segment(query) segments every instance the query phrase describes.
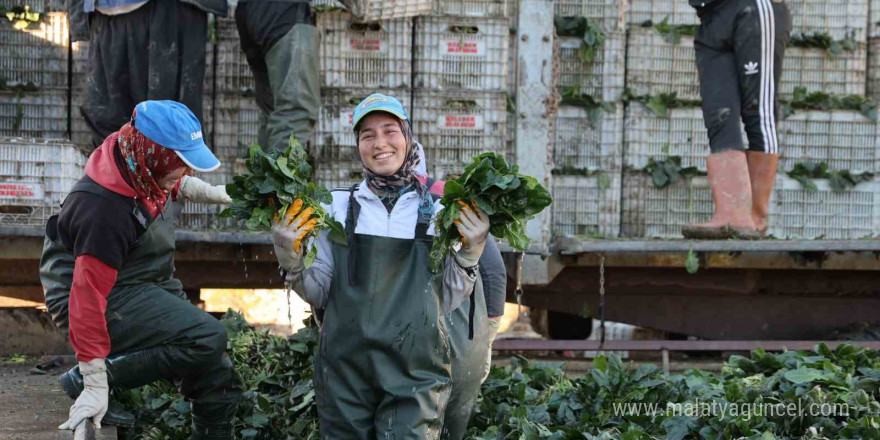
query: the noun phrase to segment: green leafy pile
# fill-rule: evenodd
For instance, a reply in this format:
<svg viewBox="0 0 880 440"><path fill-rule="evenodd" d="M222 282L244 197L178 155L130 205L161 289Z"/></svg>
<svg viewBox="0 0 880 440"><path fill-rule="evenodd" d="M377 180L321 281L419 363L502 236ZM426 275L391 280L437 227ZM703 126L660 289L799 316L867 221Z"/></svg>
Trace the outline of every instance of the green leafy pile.
<svg viewBox="0 0 880 440"><path fill-rule="evenodd" d="M683 35L694 36L699 25L690 24L684 25L672 25L668 23L668 15L659 23L653 23L650 19L641 24L642 27L652 27L663 36L665 41L671 44L679 44Z"/></svg>
<svg viewBox="0 0 880 440"><path fill-rule="evenodd" d="M723 368L720 378L709 372L693 370L666 378L654 365L626 366L616 355L596 357L592 371L582 377L566 378L557 365L531 363L523 358L514 358L508 368L493 368L489 378L483 386L479 412L472 421L467 437L471 440L534 439L569 440L712 439L873 439L880 438L880 359L878 352L844 344L833 350L821 343L811 352L787 352L772 354L757 349L748 357L732 355ZM768 410L768 404L804 409L798 417ZM635 404L642 404L640 412L626 410ZM707 405L716 407L716 413L705 410Z"/></svg>
<svg viewBox="0 0 880 440"><path fill-rule="evenodd" d="M659 117L669 117L669 110L676 108L699 107L701 104L701 100L685 100L679 99L676 92L662 93L655 95L636 95L627 89L623 94L621 98L624 102L628 102L635 101L640 102L646 106L653 114Z"/></svg>
<svg viewBox="0 0 880 440"><path fill-rule="evenodd" d="M674 184L683 179L687 179L698 176L705 175L705 173L700 171L697 167L682 167L681 162L681 157L677 156L671 156L661 160L650 158L648 164L644 170L651 176L653 185L657 188L663 188L671 184Z"/></svg>
<svg viewBox="0 0 880 440"><path fill-rule="evenodd" d="M604 44L606 40L606 34L600 23L590 20L585 17L573 17L555 16L554 21L555 28L558 36L576 37L582 38L581 46L578 51L578 56L581 62L585 64L591 63L596 58L598 51Z"/></svg>
<svg viewBox="0 0 880 440"><path fill-rule="evenodd" d="M850 110L859 112L866 117L873 121L877 122L877 108L876 103L867 98L856 95L849 95L841 97L819 91L810 93L804 86L798 86L795 89L791 100L783 103L783 114L786 116L793 114L795 109L814 110Z"/></svg>
<svg viewBox="0 0 880 440"><path fill-rule="evenodd" d="M460 236L453 223L460 216L459 201L467 203L473 202L488 214L491 226L489 231L497 238L507 240L513 248L523 250L529 247L529 239L524 231L527 221L550 205L552 199L549 193L535 178L519 174L517 165L510 166L502 156L492 151L478 155L465 169L458 179L446 182L442 203L445 208L437 215L435 226L436 235L431 250L431 266L434 271L438 270L453 244L460 240Z"/></svg>
<svg viewBox="0 0 880 440"><path fill-rule="evenodd" d="M292 439L319 440L317 416L312 378L313 370L313 359L318 339L318 328L309 320L306 327L288 338L271 335L265 331L258 331L248 325L241 314L230 310L221 320L227 327L229 344L228 353L244 385L244 394L239 406L235 423L235 438L261 440ZM191 430L191 406L177 391L171 383L160 381L121 395L120 401L137 416L137 426L126 432L124 438L158 440L187 440Z"/></svg>
<svg viewBox="0 0 880 440"><path fill-rule="evenodd" d="M874 174L870 172L865 172L854 174L848 170L830 170L826 162L820 162L818 163L797 163L792 170L786 174L801 183L805 190L812 192L819 190L812 179L828 179L830 187L836 192L843 192L861 183L873 180Z"/></svg>
<svg viewBox="0 0 880 440"><path fill-rule="evenodd" d="M251 230L268 230L274 220L284 218L296 199L302 200L302 210L310 210L311 216L316 222L312 235L323 229L328 229L330 239L342 244L346 243L345 231L340 223L336 221L321 207L321 203L328 204L332 202L332 196L326 188L311 181L312 177L312 168L308 161L308 154L295 138L291 137L289 147L283 152L276 150L267 153L256 143L251 146L246 164L247 174L234 176L232 183L227 184L226 191L233 200L232 205L221 213L219 217L233 217L245 220L246 227ZM305 266L310 267L317 253L317 244L312 239L311 247L305 259Z"/></svg>
<svg viewBox="0 0 880 440"><path fill-rule="evenodd" d="M821 33L818 32L810 34L803 33L792 35L788 43L789 46L808 48L821 48L827 51L829 56L834 57L842 54L846 51L850 52L854 51L858 48L858 44L854 38L854 35L851 34L842 40L834 40L832 36L826 32Z"/></svg>

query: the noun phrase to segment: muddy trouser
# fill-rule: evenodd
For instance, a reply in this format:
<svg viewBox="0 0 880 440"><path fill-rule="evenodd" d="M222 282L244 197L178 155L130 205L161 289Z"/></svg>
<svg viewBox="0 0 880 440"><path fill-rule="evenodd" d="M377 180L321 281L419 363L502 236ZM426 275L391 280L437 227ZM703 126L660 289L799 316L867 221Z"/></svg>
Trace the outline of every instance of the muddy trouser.
<svg viewBox="0 0 880 440"><path fill-rule="evenodd" d="M452 362L452 387L444 418L444 423L440 439L445 440L461 440L464 436L475 406L483 379L489 354L490 336L490 329L482 283L482 278L478 277L474 292L455 309L445 316L453 355Z"/></svg>
<svg viewBox="0 0 880 440"><path fill-rule="evenodd" d="M233 419L242 391L242 386L230 360L225 353L227 342L227 335L224 325L204 311L191 304L182 292L170 292L155 285L116 288L108 297L106 320L112 348L110 356L140 351L145 354L141 359L150 359L149 365L141 365L137 377L126 377L121 385L114 379L114 387L132 388L142 386L161 378L175 382L184 396L192 401L194 417L200 417L216 422Z"/></svg>
<svg viewBox="0 0 880 440"><path fill-rule="evenodd" d="M792 26L789 10L784 3L771 0L729 0L702 16L695 38L696 61L699 75L703 114L712 154L730 150L744 150L740 119L745 126L750 151L778 154L778 145L776 125L778 109L777 88L781 76L785 45L789 39Z"/></svg>
<svg viewBox="0 0 880 440"><path fill-rule="evenodd" d="M93 132L93 147L99 146L107 136L129 121L136 105L145 100L174 100L185 104L202 122L202 104L207 34L207 14L195 6L176 0L154 0L127 14L109 16L96 12L90 14L90 40L86 104L79 110Z"/></svg>
<svg viewBox="0 0 880 440"><path fill-rule="evenodd" d="M234 12L242 47L254 76L256 101L260 111L260 128L257 139L264 149L286 149L291 133L303 144L310 139L318 118L320 108L319 53L319 36L308 3L271 1L241 1Z"/></svg>

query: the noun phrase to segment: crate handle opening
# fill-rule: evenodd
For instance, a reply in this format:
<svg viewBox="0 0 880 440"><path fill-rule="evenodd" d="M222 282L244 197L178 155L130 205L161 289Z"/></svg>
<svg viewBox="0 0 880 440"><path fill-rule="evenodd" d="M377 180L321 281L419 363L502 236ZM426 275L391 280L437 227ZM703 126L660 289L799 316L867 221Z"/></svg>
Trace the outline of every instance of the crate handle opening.
<svg viewBox="0 0 880 440"><path fill-rule="evenodd" d="M383 30L380 23L352 23L349 28L353 31L367 32L368 31L377 32Z"/></svg>
<svg viewBox="0 0 880 440"><path fill-rule="evenodd" d="M478 103L473 100L448 100L446 103L447 107L451 109L463 109L467 110L474 109L478 107Z"/></svg>
<svg viewBox="0 0 880 440"><path fill-rule="evenodd" d="M4 205L0 204L0 214L16 214L31 215L34 211L35 208L30 206L12 205Z"/></svg>
<svg viewBox="0 0 880 440"><path fill-rule="evenodd" d="M450 25L449 29L451 33L474 34L479 33L479 28L476 26L454 25Z"/></svg>

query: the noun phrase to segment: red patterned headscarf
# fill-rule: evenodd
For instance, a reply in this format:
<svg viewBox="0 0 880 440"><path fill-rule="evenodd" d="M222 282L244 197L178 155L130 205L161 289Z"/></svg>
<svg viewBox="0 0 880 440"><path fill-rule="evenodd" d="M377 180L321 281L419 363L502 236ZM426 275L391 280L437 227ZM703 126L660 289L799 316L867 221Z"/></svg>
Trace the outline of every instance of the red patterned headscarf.
<svg viewBox="0 0 880 440"><path fill-rule="evenodd" d="M186 165L175 152L156 143L149 139L141 133L129 122L119 130L118 147L126 165L124 172L126 172L136 193L153 217L159 216L164 208L167 200L168 194L159 187L158 180L169 173Z"/></svg>

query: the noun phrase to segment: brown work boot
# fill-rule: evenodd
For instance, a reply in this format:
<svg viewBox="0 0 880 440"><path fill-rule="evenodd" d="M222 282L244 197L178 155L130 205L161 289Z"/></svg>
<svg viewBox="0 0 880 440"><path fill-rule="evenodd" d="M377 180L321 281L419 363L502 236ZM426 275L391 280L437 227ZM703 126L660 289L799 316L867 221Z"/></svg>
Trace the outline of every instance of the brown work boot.
<svg viewBox="0 0 880 440"><path fill-rule="evenodd" d="M752 239L759 237L755 224L752 218L752 197L748 163L744 151L733 150L710 154L707 158L707 165L708 175L715 205L715 215L709 222L691 225L687 225L682 228L682 233L685 238L704 239L725 239L729 238Z"/></svg>
<svg viewBox="0 0 880 440"><path fill-rule="evenodd" d="M776 176L778 158L778 154L771 154L755 151L747 151L747 160L751 184L752 198L752 217L756 228L760 233L764 234L768 228L769 204L772 191Z"/></svg>

